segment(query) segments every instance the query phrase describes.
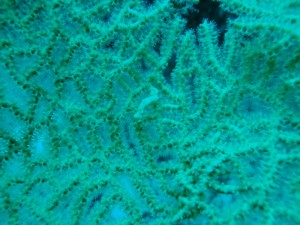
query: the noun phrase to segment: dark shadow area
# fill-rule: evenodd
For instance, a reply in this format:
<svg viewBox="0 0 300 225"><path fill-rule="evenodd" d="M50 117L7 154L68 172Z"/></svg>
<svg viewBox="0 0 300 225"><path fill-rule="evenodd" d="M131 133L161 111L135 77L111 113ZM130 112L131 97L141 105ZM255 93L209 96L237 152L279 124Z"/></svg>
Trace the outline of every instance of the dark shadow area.
<svg viewBox="0 0 300 225"><path fill-rule="evenodd" d="M163 71L163 77L164 77L166 82L171 85L172 85L171 76L171 74L176 65L176 55L174 54L173 53L171 57L168 61L168 65Z"/></svg>
<svg viewBox="0 0 300 225"><path fill-rule="evenodd" d="M220 4L219 2L215 2L210 0L202 0L197 4L195 4L193 10L189 11L189 13L185 15L182 16L187 20L186 29L194 29L196 30L201 23L206 19L210 21L214 21L219 32L219 45L223 44L227 21L230 18L235 18L236 16L221 9Z"/></svg>
<svg viewBox="0 0 300 225"><path fill-rule="evenodd" d="M100 202L102 198L102 194L98 194L97 196L93 198L89 206L88 207L88 215L90 212L97 202Z"/></svg>
<svg viewBox="0 0 300 225"><path fill-rule="evenodd" d="M173 159L173 156L169 154L162 154L164 155L160 155L157 159L157 161L158 163L167 162Z"/></svg>
<svg viewBox="0 0 300 225"><path fill-rule="evenodd" d="M154 5L154 0L144 0L146 7L150 7L153 3Z"/></svg>
<svg viewBox="0 0 300 225"><path fill-rule="evenodd" d="M136 157L138 156L138 152L137 151L136 146L132 140L132 138L130 132L129 124L125 124L124 128L124 132L125 138L127 142L129 149L129 150L133 151L134 156Z"/></svg>

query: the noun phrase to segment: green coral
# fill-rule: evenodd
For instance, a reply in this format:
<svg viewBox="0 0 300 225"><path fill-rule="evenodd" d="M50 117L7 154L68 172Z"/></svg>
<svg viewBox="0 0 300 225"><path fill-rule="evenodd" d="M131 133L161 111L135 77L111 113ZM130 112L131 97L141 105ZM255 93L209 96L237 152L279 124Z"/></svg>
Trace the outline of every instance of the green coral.
<svg viewBox="0 0 300 225"><path fill-rule="evenodd" d="M102 1L57 1L5 1L0 9L0 117L0 224L222 224L300 224L298 213L300 203L300 107L299 98L300 48L299 26L300 4L299 0L281 1L254 1L220 0L222 10L236 14L229 19L223 43L219 44L217 27L212 21L205 20L194 30L186 28L189 13L195 12L197 1L135 1L110 0Z"/></svg>

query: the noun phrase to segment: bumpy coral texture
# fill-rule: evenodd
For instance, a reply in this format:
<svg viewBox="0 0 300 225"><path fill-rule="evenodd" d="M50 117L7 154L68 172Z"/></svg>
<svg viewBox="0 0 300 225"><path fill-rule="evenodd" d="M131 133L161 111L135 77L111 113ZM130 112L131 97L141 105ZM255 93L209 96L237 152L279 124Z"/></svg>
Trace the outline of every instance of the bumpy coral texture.
<svg viewBox="0 0 300 225"><path fill-rule="evenodd" d="M0 10L0 216L1 224L83 224L166 224L170 225L231 224L285 224L292 225L300 224L299 210L300 204L300 6L299 0L264 0L220 0L222 10L233 15L228 19L223 43L218 41L218 31L213 21L204 20L194 30L186 27L188 14L198 14L194 6L202 2L183 0L140 1L136 0L66 1L7 1L1 1Z"/></svg>

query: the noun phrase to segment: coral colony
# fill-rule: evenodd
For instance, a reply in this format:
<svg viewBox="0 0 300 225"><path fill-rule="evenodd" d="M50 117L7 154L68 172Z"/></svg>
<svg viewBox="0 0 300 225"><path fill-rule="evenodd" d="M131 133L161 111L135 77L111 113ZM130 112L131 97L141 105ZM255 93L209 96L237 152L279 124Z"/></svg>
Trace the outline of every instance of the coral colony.
<svg viewBox="0 0 300 225"><path fill-rule="evenodd" d="M221 225L300 225L300 10L300 0L103 0L0 0L0 225Z"/></svg>

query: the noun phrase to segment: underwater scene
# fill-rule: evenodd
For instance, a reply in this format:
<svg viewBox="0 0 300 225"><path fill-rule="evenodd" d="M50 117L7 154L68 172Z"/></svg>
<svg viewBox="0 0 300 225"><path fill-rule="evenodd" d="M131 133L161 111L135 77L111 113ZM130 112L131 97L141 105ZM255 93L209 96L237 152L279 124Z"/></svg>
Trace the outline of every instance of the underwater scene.
<svg viewBox="0 0 300 225"><path fill-rule="evenodd" d="M0 0L0 225L300 225L300 0L71 0Z"/></svg>

